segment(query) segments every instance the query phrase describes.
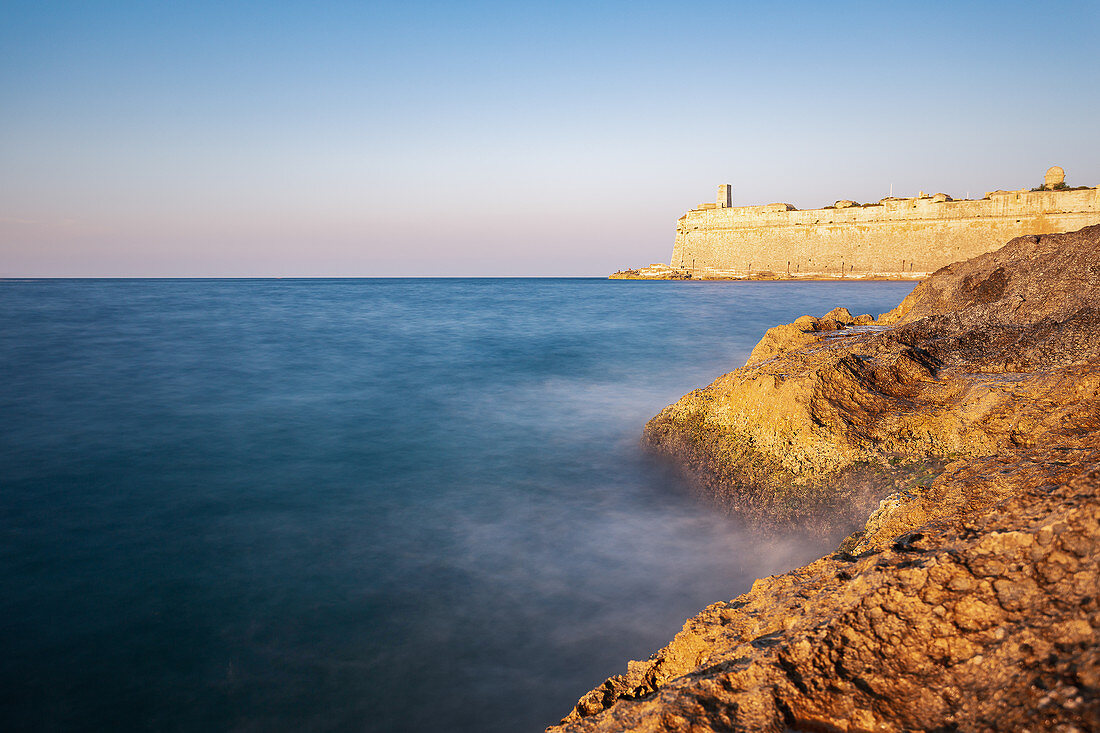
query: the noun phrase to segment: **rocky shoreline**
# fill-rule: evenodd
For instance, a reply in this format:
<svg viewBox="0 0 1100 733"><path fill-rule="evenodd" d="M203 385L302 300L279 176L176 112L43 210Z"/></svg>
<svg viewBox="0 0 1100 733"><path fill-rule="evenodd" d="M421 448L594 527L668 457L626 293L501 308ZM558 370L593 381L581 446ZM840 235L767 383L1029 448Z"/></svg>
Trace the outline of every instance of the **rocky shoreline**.
<svg viewBox="0 0 1100 733"><path fill-rule="evenodd" d="M710 606L689 621L669 645L586 694L561 724L547 731L941 731L1100 730L1100 225L1067 234L1019 237L999 250L937 271L891 312L875 319L838 309L821 318L806 317L768 331L744 366L666 408L645 427L644 443L682 468L698 486L766 531L772 524L845 523L874 512L833 554L789 573L758 580L746 595Z"/></svg>

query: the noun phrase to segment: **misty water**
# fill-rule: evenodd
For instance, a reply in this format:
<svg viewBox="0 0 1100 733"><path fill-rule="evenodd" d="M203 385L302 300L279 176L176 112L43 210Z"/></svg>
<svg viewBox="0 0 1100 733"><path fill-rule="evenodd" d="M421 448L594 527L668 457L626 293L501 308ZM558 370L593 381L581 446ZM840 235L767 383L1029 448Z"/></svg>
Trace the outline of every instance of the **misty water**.
<svg viewBox="0 0 1100 733"><path fill-rule="evenodd" d="M0 642L0 717L8 730L538 731L567 713L580 694L664 645L702 606L745 592L753 578L791 568L827 551L834 540L808 529L795 537L753 538L643 455L638 443L643 424L669 402L741 364L767 327L839 305L876 314L894 306L912 287L905 283L645 283L585 279L0 281Z"/></svg>

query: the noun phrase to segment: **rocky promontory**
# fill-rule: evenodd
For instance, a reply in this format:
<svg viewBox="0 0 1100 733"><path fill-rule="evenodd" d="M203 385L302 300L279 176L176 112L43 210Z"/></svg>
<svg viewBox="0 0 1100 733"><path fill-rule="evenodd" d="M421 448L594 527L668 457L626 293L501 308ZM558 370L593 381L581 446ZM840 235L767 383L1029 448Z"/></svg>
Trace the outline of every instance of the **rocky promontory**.
<svg viewBox="0 0 1100 733"><path fill-rule="evenodd" d="M938 270L894 310L876 319L839 310L769 330L743 366L666 408L645 427L645 444L681 467L694 483L765 532L771 526L843 526L859 516L866 522L834 554L794 571L756 581L748 594L712 605L688 622L668 646L585 695L555 731L871 731L1100 730L1100 225L1067 234L1019 237L997 251Z"/></svg>

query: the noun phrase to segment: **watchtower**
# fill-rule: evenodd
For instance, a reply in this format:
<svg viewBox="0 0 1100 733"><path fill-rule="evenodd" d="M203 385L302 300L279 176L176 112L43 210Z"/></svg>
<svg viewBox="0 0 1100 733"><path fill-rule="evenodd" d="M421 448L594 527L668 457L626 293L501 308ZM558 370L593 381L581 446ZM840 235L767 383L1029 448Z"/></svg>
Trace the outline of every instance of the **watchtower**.
<svg viewBox="0 0 1100 733"><path fill-rule="evenodd" d="M720 184L718 187L717 197L716 202L717 208L732 208L732 186L729 184Z"/></svg>

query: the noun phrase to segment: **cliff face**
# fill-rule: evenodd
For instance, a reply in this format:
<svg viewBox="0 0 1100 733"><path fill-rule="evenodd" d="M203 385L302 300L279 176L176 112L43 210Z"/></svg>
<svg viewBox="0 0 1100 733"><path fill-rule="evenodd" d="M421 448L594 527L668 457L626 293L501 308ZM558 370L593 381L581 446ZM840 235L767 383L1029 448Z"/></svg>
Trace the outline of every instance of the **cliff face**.
<svg viewBox="0 0 1100 733"><path fill-rule="evenodd" d="M838 553L787 574L759 580L747 595L709 607L688 622L670 645L587 694L556 731L945 730L1100 729L1100 268L1100 226L1069 234L1018 238L996 252L942 269L874 324L840 310L770 330L743 367L684 397L648 423L644 438L654 450L675 460L731 507L761 521L845 521L889 494Z"/></svg>

